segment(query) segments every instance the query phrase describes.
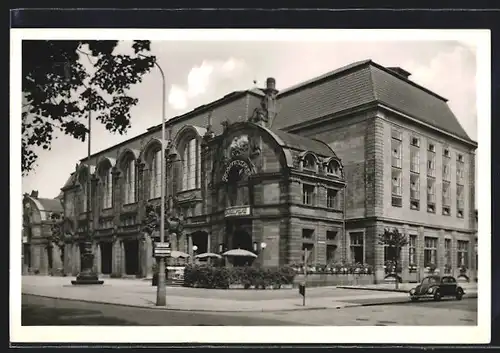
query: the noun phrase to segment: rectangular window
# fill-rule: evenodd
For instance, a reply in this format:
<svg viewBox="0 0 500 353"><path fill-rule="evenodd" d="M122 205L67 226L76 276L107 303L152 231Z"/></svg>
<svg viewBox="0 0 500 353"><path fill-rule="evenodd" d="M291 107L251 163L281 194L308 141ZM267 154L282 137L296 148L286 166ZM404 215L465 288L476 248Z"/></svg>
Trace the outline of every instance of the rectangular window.
<svg viewBox="0 0 500 353"><path fill-rule="evenodd" d="M435 211L435 179L431 178L427 178L427 200L428 212L430 212L434 213Z"/></svg>
<svg viewBox="0 0 500 353"><path fill-rule="evenodd" d="M410 208L413 209L417 210L421 207L419 207L420 193L420 180L419 175L415 174L411 174L410 177Z"/></svg>
<svg viewBox="0 0 500 353"><path fill-rule="evenodd" d="M417 238L417 235L411 234L409 237L409 264L411 265L415 265L417 264L416 259Z"/></svg>
<svg viewBox="0 0 500 353"><path fill-rule="evenodd" d="M392 171L392 177L391 181L392 191L392 206L399 207L403 206L402 205L402 173L400 169L393 168Z"/></svg>
<svg viewBox="0 0 500 353"><path fill-rule="evenodd" d="M305 263L312 264L314 261L314 244L312 243L303 243L302 248L302 262ZM307 262L306 259L304 257L307 249Z"/></svg>
<svg viewBox="0 0 500 353"><path fill-rule="evenodd" d="M327 264L332 263L334 263L336 260L336 256L337 245L328 244L326 247L326 256Z"/></svg>
<svg viewBox="0 0 500 353"><path fill-rule="evenodd" d="M402 164L401 162L402 158L402 142L399 140L393 138L391 142L392 154L392 166L397 168L401 168Z"/></svg>
<svg viewBox="0 0 500 353"><path fill-rule="evenodd" d="M444 148L443 151L443 156L449 158L450 156L450 152L448 148Z"/></svg>
<svg viewBox="0 0 500 353"><path fill-rule="evenodd" d="M457 184L463 185L464 183L464 163L460 161L457 161L456 169L457 177Z"/></svg>
<svg viewBox="0 0 500 353"><path fill-rule="evenodd" d="M433 152L435 152L435 145L432 143L428 143L428 151L435 153Z"/></svg>
<svg viewBox="0 0 500 353"><path fill-rule="evenodd" d="M435 153L431 151L428 151L427 155L427 175L433 177L437 176L436 175L435 168Z"/></svg>
<svg viewBox="0 0 500 353"><path fill-rule="evenodd" d="M416 147L420 147L420 139L417 137L412 136L410 141L411 145Z"/></svg>
<svg viewBox="0 0 500 353"><path fill-rule="evenodd" d="M460 267L464 266L468 269L468 254L469 242L467 241L458 240L457 245L457 265Z"/></svg>
<svg viewBox="0 0 500 353"><path fill-rule="evenodd" d="M420 149L417 147L412 145L411 147L410 145L410 157L411 161L410 166L410 171L413 173L419 173L420 161Z"/></svg>
<svg viewBox="0 0 500 353"><path fill-rule="evenodd" d="M442 189L442 193L443 215L450 215L451 197L450 187L450 183L448 182L443 182Z"/></svg>
<svg viewBox="0 0 500 353"><path fill-rule="evenodd" d="M326 234L326 239L327 241L331 241L335 240L338 232L336 231L327 231Z"/></svg>
<svg viewBox="0 0 500 353"><path fill-rule="evenodd" d="M364 235L363 232L353 232L349 234L350 238L350 251L351 261L355 263L364 263L364 238L363 240Z"/></svg>
<svg viewBox="0 0 500 353"><path fill-rule="evenodd" d="M451 273L451 239L446 238L445 241L445 273L447 274Z"/></svg>
<svg viewBox="0 0 500 353"><path fill-rule="evenodd" d="M457 217L462 218L463 218L464 206L464 186L462 185L457 185Z"/></svg>
<svg viewBox="0 0 500 353"><path fill-rule="evenodd" d="M392 129L391 134L392 139L399 140L397 141L402 141L402 132L396 129Z"/></svg>
<svg viewBox="0 0 500 353"><path fill-rule="evenodd" d="M308 205L313 205L314 203L314 196L315 188L313 185L303 184L303 204Z"/></svg>
<svg viewBox="0 0 500 353"><path fill-rule="evenodd" d="M429 267L431 265L437 265L437 238L429 237L425 237L424 240L424 265L425 267Z"/></svg>
<svg viewBox="0 0 500 353"><path fill-rule="evenodd" d="M460 162L464 162L464 158L462 154L457 154L457 161Z"/></svg>
<svg viewBox="0 0 500 353"><path fill-rule="evenodd" d="M443 176L442 174L443 181L450 181L451 177L451 167L450 158L443 157L443 169L442 167Z"/></svg>
<svg viewBox="0 0 500 353"><path fill-rule="evenodd" d="M308 240L313 241L314 231L314 229L302 229L302 236L303 240Z"/></svg>
<svg viewBox="0 0 500 353"><path fill-rule="evenodd" d="M189 157L188 172L187 189L194 189L196 186L196 169L197 163L196 152L196 139L192 138L189 142L188 146L189 154L188 159Z"/></svg>
<svg viewBox="0 0 500 353"><path fill-rule="evenodd" d="M328 189L327 192L327 208L337 209L338 207L338 200L337 195L338 191L333 189Z"/></svg>

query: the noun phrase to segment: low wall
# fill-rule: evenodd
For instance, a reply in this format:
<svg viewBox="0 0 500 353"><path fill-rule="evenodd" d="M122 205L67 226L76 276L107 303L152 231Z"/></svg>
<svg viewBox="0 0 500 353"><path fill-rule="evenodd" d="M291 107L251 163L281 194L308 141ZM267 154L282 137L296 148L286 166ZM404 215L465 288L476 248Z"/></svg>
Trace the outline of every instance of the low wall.
<svg viewBox="0 0 500 353"><path fill-rule="evenodd" d="M363 274L359 275L355 274L308 274L306 281L307 286L312 287L328 286L343 285L363 285L374 284L375 280L373 274ZM294 280L294 286L296 287L300 284L304 282L305 275L301 274L297 274Z"/></svg>

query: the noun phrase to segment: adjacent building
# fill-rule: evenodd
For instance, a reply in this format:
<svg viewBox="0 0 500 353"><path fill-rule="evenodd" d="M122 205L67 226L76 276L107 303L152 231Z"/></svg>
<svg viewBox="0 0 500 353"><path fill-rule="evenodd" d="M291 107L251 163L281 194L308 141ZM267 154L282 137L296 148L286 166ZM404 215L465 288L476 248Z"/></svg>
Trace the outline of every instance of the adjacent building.
<svg viewBox="0 0 500 353"><path fill-rule="evenodd" d="M477 239L474 186L475 152L478 144L469 138L450 109L445 98L411 81L410 73L400 68L386 68L370 60L352 64L279 92L275 88L274 79L268 79L265 88L234 92L218 100L167 121L168 140L166 194L174 201L168 209L183 215L186 222L183 233L171 240L173 248L193 255L194 244L198 252L222 252L228 249L241 248L257 253L256 265L271 266L301 262L304 248L310 250L309 261L323 264L342 261L366 263L374 266L377 280L383 280L386 252L383 245L378 244L377 237L386 227L397 228L409 237L409 244L401 253L403 280L419 280L431 266L443 273L476 277L477 262L474 258ZM69 272L78 272L78 243L89 224L93 231L97 271L103 274L149 276L152 264L152 240L141 231L146 203L158 203L160 195L160 126L153 126L143 134L83 159L62 189L65 218L73 240L67 244L65 266ZM91 209L86 207L87 179L91 177Z"/></svg>

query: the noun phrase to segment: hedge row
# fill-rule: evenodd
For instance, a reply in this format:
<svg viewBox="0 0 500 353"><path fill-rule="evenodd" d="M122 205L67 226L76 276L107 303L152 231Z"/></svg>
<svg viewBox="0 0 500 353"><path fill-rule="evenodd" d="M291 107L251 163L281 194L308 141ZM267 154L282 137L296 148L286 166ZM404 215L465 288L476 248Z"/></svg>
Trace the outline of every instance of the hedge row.
<svg viewBox="0 0 500 353"><path fill-rule="evenodd" d="M204 264L197 264L195 265L186 265L184 272L184 285L190 287L226 289L231 285L243 285L245 289L253 286L256 288L264 288L270 286L279 287L284 284L292 284L296 273L291 267L287 266L276 268L258 268L249 266L239 267L221 267Z"/></svg>

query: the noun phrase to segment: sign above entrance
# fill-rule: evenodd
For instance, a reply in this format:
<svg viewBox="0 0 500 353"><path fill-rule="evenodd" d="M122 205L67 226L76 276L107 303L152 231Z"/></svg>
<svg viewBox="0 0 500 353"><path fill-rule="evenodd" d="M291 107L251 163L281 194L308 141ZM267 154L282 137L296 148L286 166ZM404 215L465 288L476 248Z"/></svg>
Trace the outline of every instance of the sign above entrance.
<svg viewBox="0 0 500 353"><path fill-rule="evenodd" d="M227 182L229 178L229 174L233 168L237 168L240 170L240 174L242 172L248 175L252 174L251 173L251 169L249 165L244 161L240 159L237 159L233 160L226 166L222 179L225 182Z"/></svg>
<svg viewBox="0 0 500 353"><path fill-rule="evenodd" d="M225 217L236 217L249 216L251 213L251 207L249 206L237 206L239 207L235 207L227 208L225 211Z"/></svg>

